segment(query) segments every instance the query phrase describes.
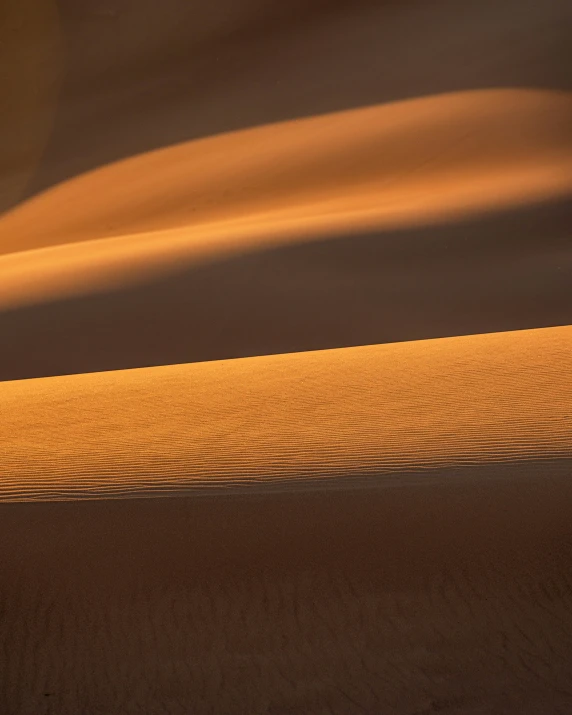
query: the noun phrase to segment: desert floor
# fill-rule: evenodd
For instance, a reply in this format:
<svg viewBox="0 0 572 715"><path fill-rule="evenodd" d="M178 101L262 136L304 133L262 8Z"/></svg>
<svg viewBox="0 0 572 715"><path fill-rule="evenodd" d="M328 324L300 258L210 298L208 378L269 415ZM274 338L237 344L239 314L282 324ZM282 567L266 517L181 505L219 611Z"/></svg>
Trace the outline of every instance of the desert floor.
<svg viewBox="0 0 572 715"><path fill-rule="evenodd" d="M0 712L7 715L295 715L433 715L568 715L572 710L572 15L570 0L294 0L279 4L266 0L4 0L0 25Z"/></svg>

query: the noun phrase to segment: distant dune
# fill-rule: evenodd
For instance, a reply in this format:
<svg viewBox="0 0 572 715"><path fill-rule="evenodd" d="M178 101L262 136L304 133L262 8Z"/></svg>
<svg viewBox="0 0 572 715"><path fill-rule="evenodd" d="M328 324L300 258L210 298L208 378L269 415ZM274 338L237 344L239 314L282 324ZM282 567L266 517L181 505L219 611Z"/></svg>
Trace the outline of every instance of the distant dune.
<svg viewBox="0 0 572 715"><path fill-rule="evenodd" d="M572 94L497 89L414 100L270 126L215 137L137 157L72 180L29 201L0 218L0 251L0 327L8 342L0 360L0 380L215 359L566 324L572 314L571 261L567 228L572 218Z"/></svg>
<svg viewBox="0 0 572 715"><path fill-rule="evenodd" d="M37 61L20 86L21 113L13 113L10 126L26 132L24 147L37 135L28 122L34 115L50 140L37 142L46 150L32 161L24 155L19 164L34 167L26 185L15 179L12 203L97 167L158 148L254 126L407 99L468 90L502 88L572 90L569 33L572 11L569 0L433 0L430 5L416 0L292 0L286 4L257 0L212 0L205 6L183 0L81 0L58 0L59 28L40 14L53 4L48 0L7 0L8 6L28 20L28 40L21 43ZM5 66L28 67L19 59ZM50 77L63 78L58 86ZM56 70L63 63L66 72Z"/></svg>
<svg viewBox="0 0 572 715"><path fill-rule="evenodd" d="M332 232L337 229L406 226L434 219L572 195L572 93L527 91L504 89L461 93L424 98L272 125L197 141L126 160L62 184L7 214L2 220L0 251L5 253L111 236L162 231L155 240L167 249L172 240L164 230L175 226L188 229L188 252L207 256L228 247L238 250L269 241L268 233ZM133 261L129 251L124 260ZM260 223L265 237L260 239Z"/></svg>
<svg viewBox="0 0 572 715"><path fill-rule="evenodd" d="M572 70L570 0L294 0L282 4L261 0L5 0L0 16L0 707L1 715L189 715L435 715L568 715L572 710Z"/></svg>

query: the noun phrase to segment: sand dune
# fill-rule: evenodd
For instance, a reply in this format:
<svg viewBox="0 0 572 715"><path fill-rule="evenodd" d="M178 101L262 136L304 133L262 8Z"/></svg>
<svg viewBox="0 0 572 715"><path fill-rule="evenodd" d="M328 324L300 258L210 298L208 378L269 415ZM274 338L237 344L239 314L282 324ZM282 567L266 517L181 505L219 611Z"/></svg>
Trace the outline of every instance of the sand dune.
<svg viewBox="0 0 572 715"><path fill-rule="evenodd" d="M4 642L19 645L5 661L2 701L6 712L32 712L48 705L60 714L94 709L109 712L189 712L271 712L506 713L566 712L571 702L570 508L572 328L548 329L182 366L12 382L0 386L3 461L2 500L26 502L2 505L0 570ZM130 499L126 497L177 494L178 498ZM62 653L70 665L60 668Z"/></svg>
<svg viewBox="0 0 572 715"><path fill-rule="evenodd" d="M191 490L261 488L323 488L328 484L348 486L376 483L407 483L401 472L426 480L435 470L484 464L491 473L495 465L514 461L517 472L530 460L569 459L572 441L569 413L572 402L572 327L555 328L229 361L9 382L0 385L2 413L3 477L0 487L0 500L128 496Z"/></svg>
<svg viewBox="0 0 572 715"><path fill-rule="evenodd" d="M210 0L7 0L0 11L0 675L0 714L21 715L249 714L539 715L572 713L572 274L572 74L569 0L383 0Z"/></svg>
<svg viewBox="0 0 572 715"><path fill-rule="evenodd" d="M75 179L24 203L1 218L0 295L0 327L8 342L0 360L0 380L415 339L566 324L572 319L571 268L568 232L572 203L572 93L496 90L431 97L280 124L197 141L131 159Z"/></svg>
<svg viewBox="0 0 572 715"><path fill-rule="evenodd" d="M433 0L430 5L412 0L397 2L390 0L293 0L285 4L256 0L213 0L206 5L185 0L142 0L138 3L121 0L58 0L61 46L66 63L61 87L51 103L36 95L38 111L57 102L55 122L46 151L37 162L36 171L20 199L102 165L154 149L238 129L405 99L466 90L516 87L572 90L568 29L572 18L569 0ZM51 46L40 54L46 67L53 61Z"/></svg>
<svg viewBox="0 0 572 715"><path fill-rule="evenodd" d="M0 380L25 378L249 356L569 324L572 320L572 254L568 231L572 221L572 202L566 200L444 223L393 230L332 232L329 236L294 235L294 240L237 253L230 251L205 261L188 256L189 242L185 232L169 247L150 236L73 245L40 257L37 252L0 257L4 268L4 308L0 314L0 333L5 337L0 357ZM178 266L164 265L179 256ZM76 285L80 275L85 285Z"/></svg>
<svg viewBox="0 0 572 715"><path fill-rule="evenodd" d="M571 485L568 473L524 462L489 481L481 469L470 479L445 479L408 488L226 498L121 500L93 502L2 504L0 526L0 581L2 585L2 683L0 705L4 712L109 713L277 713L376 713L428 715L438 712L472 715L484 713L568 713L571 705Z"/></svg>
<svg viewBox="0 0 572 715"><path fill-rule="evenodd" d="M209 256L220 244L241 249L260 242L257 224L262 224L266 241L268 233L329 232L334 228L410 225L427 219L515 205L572 193L572 93L496 90L430 97L273 125L210 138L132 158L60 185L7 214L2 220L1 252L11 252L96 238L146 232L180 226L194 229L188 236L190 251ZM155 240L169 246L171 236L160 233Z"/></svg>

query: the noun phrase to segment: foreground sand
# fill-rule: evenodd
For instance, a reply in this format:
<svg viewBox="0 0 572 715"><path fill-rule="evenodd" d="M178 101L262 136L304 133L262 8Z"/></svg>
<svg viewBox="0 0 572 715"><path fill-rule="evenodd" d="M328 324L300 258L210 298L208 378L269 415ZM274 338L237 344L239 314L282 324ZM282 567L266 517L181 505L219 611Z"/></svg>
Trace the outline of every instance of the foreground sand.
<svg viewBox="0 0 572 715"><path fill-rule="evenodd" d="M5 712L216 713L567 713L572 705L572 526L572 441L572 327L565 327L311 353L2 383L0 393L4 476L0 519L4 690L0 700Z"/></svg>
<svg viewBox="0 0 572 715"><path fill-rule="evenodd" d="M1 708L8 713L226 713L391 713L417 715L443 712L457 715L569 713L572 706L571 484L568 470L555 470L555 465L525 463L476 470L393 489L253 496L240 498L208 497L0 505L3 658Z"/></svg>
<svg viewBox="0 0 572 715"><path fill-rule="evenodd" d="M568 459L572 443L569 414L572 403L572 326L565 327L203 363L0 383L0 403L3 467L0 500L71 499L195 492L308 489L356 487L432 479L435 469L481 465L489 470L508 462L524 467L528 461Z"/></svg>

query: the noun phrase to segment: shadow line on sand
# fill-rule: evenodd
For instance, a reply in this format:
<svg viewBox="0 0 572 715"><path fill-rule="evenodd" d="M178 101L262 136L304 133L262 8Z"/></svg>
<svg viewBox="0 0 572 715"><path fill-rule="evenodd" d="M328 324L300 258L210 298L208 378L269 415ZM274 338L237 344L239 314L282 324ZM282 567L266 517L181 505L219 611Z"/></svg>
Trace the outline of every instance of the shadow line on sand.
<svg viewBox="0 0 572 715"><path fill-rule="evenodd" d="M212 360L554 326L572 323L572 251L569 228L572 223L572 201L564 200L444 225L341 236L254 251L181 268L131 285L0 311L0 333L3 343L0 358L0 381Z"/></svg>

